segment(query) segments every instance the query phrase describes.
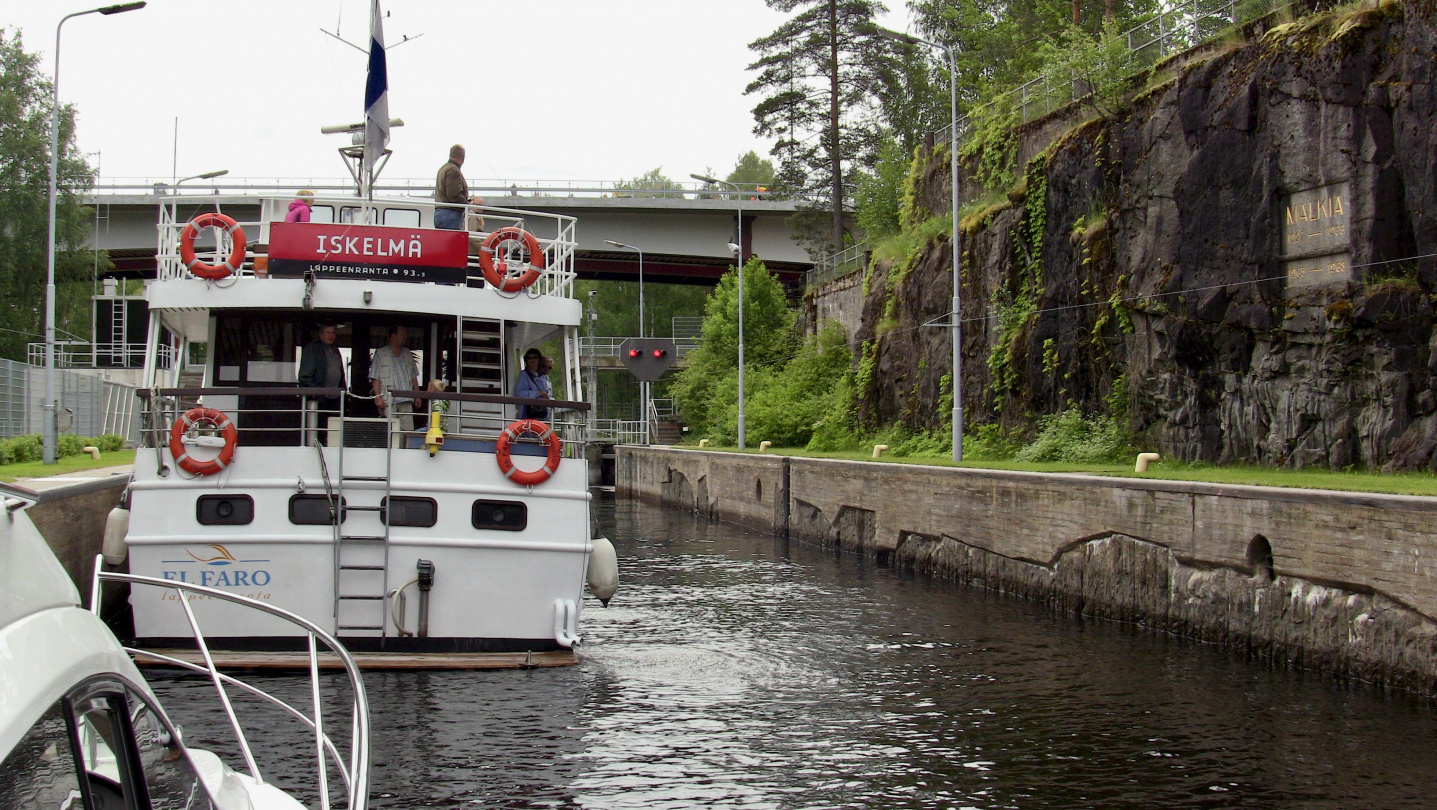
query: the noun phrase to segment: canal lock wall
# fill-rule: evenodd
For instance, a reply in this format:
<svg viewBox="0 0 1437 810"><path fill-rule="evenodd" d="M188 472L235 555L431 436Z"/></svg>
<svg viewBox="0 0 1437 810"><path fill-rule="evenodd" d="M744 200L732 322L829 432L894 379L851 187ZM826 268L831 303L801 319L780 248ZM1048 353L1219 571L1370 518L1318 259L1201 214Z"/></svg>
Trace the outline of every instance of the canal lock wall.
<svg viewBox="0 0 1437 810"><path fill-rule="evenodd" d="M1237 649L1266 660L1437 696L1437 498L967 469L643 447L619 447L615 463L618 493L866 556L923 575L1015 595L1087 617L1125 622Z"/></svg>

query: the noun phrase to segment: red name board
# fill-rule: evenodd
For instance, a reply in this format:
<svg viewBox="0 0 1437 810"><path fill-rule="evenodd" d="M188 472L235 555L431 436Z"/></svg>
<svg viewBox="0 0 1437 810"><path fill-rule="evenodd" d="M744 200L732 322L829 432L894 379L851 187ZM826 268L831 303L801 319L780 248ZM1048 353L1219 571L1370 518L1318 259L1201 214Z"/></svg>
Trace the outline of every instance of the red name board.
<svg viewBox="0 0 1437 810"><path fill-rule="evenodd" d="M466 283L468 274L468 233L461 231L318 223L277 223L270 225L269 274L278 277L302 277L309 271L317 278L338 278L409 282Z"/></svg>

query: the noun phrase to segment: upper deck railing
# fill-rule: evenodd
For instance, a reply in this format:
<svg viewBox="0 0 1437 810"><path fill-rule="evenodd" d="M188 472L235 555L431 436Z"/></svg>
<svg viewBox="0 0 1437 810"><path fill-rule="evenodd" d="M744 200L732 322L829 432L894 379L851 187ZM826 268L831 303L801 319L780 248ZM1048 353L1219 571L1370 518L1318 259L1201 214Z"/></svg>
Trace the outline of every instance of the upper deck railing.
<svg viewBox="0 0 1437 810"><path fill-rule="evenodd" d="M435 207L464 208L463 222L469 227L468 285L486 287L479 263L479 251L484 239L500 228L515 226L535 236L541 249L544 267L536 281L523 292L530 296L546 295L573 297L576 218L566 215L496 207L436 203L433 199L378 197L371 202L347 195L316 196L312 202L314 211L336 223L412 230L425 228L432 222ZM180 236L197 209L210 205L220 214L228 203L233 211L233 198L209 195L174 195L159 198L157 280L162 281L194 278L180 258ZM241 277L265 277L268 255L269 225L282 220L292 195L258 197L261 212L259 220L242 220L235 218L249 246L237 275ZM227 233L217 240L209 233L202 233L196 241L197 254L212 254L217 264L229 253L231 242Z"/></svg>
<svg viewBox="0 0 1437 810"><path fill-rule="evenodd" d="M709 188L703 183L677 182L661 187L646 187L623 181L583 180L473 179L468 180L470 195L551 198L630 198L730 200L741 195L745 201L780 199L775 193ZM197 196L233 195L292 195L299 189L309 189L324 195L353 197L353 181L335 177L229 177L200 185L176 186L167 178L135 177L101 177L91 187L91 195L136 195L181 196L188 201ZM398 178L386 180L373 186L376 195L409 199L432 199L435 188L433 178ZM806 200L820 196L816 192L802 191L780 195L784 200Z"/></svg>

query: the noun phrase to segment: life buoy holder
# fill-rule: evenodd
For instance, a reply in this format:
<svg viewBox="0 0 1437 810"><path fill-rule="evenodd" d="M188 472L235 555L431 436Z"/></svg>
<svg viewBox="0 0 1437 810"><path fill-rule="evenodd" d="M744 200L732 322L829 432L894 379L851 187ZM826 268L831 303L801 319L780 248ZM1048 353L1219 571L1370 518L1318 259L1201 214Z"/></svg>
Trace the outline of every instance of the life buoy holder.
<svg viewBox="0 0 1437 810"><path fill-rule="evenodd" d="M560 464L561 442L558 436L548 424L534 419L524 419L513 422L502 431L496 443L496 459L501 473L507 478L517 484L531 486L545 482L554 474ZM542 441L547 449L547 459L545 465L537 471L527 471L519 470L514 466L511 456L510 447L522 434L534 435Z"/></svg>
<svg viewBox="0 0 1437 810"><path fill-rule="evenodd" d="M201 214L188 222L182 231L180 239L180 257L187 270L197 277L213 280L223 279L238 272L246 256L246 243L244 231L232 218L220 213L210 212ZM195 250L195 241L201 230L208 227L220 228L231 236L232 247L228 258L221 264L208 264L198 260Z"/></svg>
<svg viewBox="0 0 1437 810"><path fill-rule="evenodd" d="M544 255L536 238L530 233L518 227L508 226L495 231L486 238L479 252L478 259L486 282L502 292L517 292L530 286L537 280L545 266ZM507 242L520 242L528 252L529 257L522 274L515 278L509 277L508 260L500 255L500 246Z"/></svg>
<svg viewBox="0 0 1437 810"><path fill-rule="evenodd" d="M176 464L182 469L194 475L204 476L218 474L232 462L237 443L237 429L233 422L222 412L213 408L197 407L191 409L177 419L172 427L169 448ZM196 425L206 422L221 432L224 443L217 457L208 461L199 461L189 456L184 440L185 435Z"/></svg>

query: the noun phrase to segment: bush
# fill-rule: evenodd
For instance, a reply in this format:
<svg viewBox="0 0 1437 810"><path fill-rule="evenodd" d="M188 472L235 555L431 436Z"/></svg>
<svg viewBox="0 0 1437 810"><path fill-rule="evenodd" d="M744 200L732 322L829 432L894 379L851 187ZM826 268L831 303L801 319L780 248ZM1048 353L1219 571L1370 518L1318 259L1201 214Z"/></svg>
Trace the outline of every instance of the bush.
<svg viewBox="0 0 1437 810"><path fill-rule="evenodd" d="M1034 441L1017 452L1015 458L1020 461L1032 462L1051 461L1075 463L1104 463L1124 461L1132 452L1132 437L1121 428L1116 420L1109 417L1097 417L1089 421L1075 408L1062 413L1046 416L1040 422L1040 432Z"/></svg>
<svg viewBox="0 0 1437 810"><path fill-rule="evenodd" d="M87 442L96 446L103 452L116 452L124 448L125 441L124 437L117 434L105 434L92 439Z"/></svg>
<svg viewBox="0 0 1437 810"><path fill-rule="evenodd" d="M981 424L973 427L972 432L965 433L964 442L964 459L978 461L1012 459L1022 447L1021 443L997 424Z"/></svg>
<svg viewBox="0 0 1437 810"><path fill-rule="evenodd" d="M3 442L9 446L14 459L13 463L20 463L41 460L43 456L43 446L41 437L38 433L14 438Z"/></svg>
<svg viewBox="0 0 1437 810"><path fill-rule="evenodd" d="M78 455L82 452L83 444L81 438L72 434L59 434L56 441L57 457L61 458Z"/></svg>

